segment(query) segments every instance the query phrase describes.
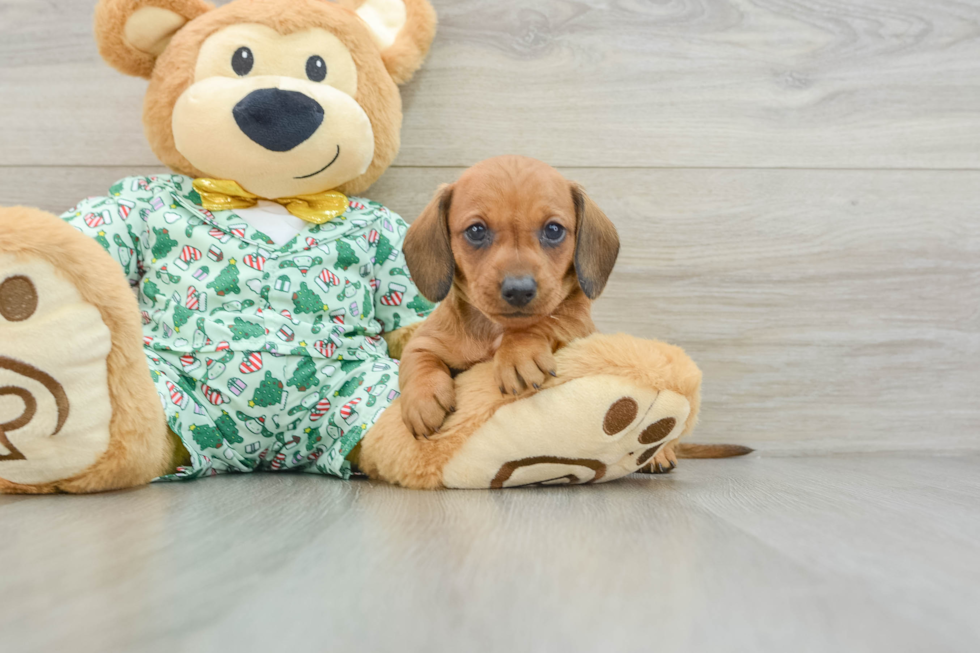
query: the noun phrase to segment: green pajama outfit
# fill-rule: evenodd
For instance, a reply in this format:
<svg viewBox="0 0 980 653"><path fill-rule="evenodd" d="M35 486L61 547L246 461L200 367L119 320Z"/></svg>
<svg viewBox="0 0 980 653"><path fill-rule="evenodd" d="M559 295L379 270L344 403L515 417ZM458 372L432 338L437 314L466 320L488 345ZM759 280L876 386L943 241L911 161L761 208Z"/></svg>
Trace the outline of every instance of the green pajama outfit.
<svg viewBox="0 0 980 653"><path fill-rule="evenodd" d="M167 479L188 479L224 472L263 470L298 470L348 477L350 466L345 457L398 394L398 365L389 356L382 334L422 320L434 307L420 295L409 277L401 246L407 227L398 216L372 201L351 197L347 213L321 226L310 224L281 248L231 210L211 213L203 208L190 178L179 175L127 178L113 186L108 197L88 198L62 218L97 241L117 260L138 292L148 365L171 427L190 453L192 463Z"/></svg>

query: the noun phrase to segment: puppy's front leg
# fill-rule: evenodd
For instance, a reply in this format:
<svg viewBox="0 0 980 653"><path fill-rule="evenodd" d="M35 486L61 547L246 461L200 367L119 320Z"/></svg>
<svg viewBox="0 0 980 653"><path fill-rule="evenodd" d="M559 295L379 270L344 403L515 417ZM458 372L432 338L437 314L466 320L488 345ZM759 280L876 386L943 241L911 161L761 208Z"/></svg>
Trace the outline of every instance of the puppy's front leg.
<svg viewBox="0 0 980 653"><path fill-rule="evenodd" d="M455 411L455 387L448 366L436 352L439 348L438 342L428 336L418 335L408 343L402 355L399 376L401 395L401 411L403 420L416 438L428 438L438 432L448 413Z"/></svg>
<svg viewBox="0 0 980 653"><path fill-rule="evenodd" d="M556 376L556 363L553 352L578 338L585 337L595 332L595 325L590 317L590 301L580 291L567 298L551 317L525 330L505 332L501 344L494 357L496 378L502 393L516 395L541 386L550 378Z"/></svg>
<svg viewBox="0 0 980 653"><path fill-rule="evenodd" d="M498 349L494 356L494 363L496 380L502 393L517 395L532 389L537 389L545 383L547 379L556 375L556 362L554 357L552 340L548 337L532 331L505 333Z"/></svg>

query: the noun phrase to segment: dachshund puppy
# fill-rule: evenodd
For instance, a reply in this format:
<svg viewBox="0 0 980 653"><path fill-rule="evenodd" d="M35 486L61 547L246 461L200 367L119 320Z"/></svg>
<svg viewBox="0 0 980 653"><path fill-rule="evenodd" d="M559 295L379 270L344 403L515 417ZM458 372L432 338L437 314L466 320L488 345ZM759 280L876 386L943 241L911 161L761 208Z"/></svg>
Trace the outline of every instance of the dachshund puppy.
<svg viewBox="0 0 980 653"><path fill-rule="evenodd" d="M408 231L403 249L411 274L421 293L433 302L443 302L416 331L402 353L400 375L402 417L417 439L437 433L448 412L456 410L453 374L492 358L500 392L516 396L541 387L555 372L554 352L569 342L596 332L590 313L591 303L603 290L619 253L619 239L614 225L577 184L567 181L556 169L532 158L509 156L487 160L467 170L456 183L442 187Z"/></svg>

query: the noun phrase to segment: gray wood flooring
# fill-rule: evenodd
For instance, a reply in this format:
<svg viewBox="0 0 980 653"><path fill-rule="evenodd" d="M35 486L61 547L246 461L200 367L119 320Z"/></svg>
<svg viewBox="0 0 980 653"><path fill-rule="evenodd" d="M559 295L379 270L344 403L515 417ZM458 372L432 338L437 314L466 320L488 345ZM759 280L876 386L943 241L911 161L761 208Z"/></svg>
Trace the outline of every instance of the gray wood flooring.
<svg viewBox="0 0 980 653"><path fill-rule="evenodd" d="M195 651L614 651L919 652L976 651L980 636L980 454L950 457L882 453L862 455L788 457L763 454L734 461L686 461L669 477L636 476L604 486L497 492L413 492L361 481L332 481L306 476L233 477L92 497L0 498L0 558L3 562L0 621L4 653L75 651L79 653Z"/></svg>
<svg viewBox="0 0 980 653"><path fill-rule="evenodd" d="M223 479L87 498L0 498L0 651L328 650L797 651L977 651L980 645L980 257L980 0L434 0L442 25L427 65L405 90L404 148L396 164L368 194L411 220L439 185L484 157L513 152L540 157L580 182L616 222L625 244L619 265L595 312L599 326L683 345L705 370L705 403L697 440L751 443L759 453L731 461L686 461L667 478L636 477L605 487L498 493L414 493L364 482L277 476ZM144 82L119 76L100 61L91 37L92 0L0 0L0 205L28 204L59 212L128 175L162 171L143 138L140 116Z"/></svg>

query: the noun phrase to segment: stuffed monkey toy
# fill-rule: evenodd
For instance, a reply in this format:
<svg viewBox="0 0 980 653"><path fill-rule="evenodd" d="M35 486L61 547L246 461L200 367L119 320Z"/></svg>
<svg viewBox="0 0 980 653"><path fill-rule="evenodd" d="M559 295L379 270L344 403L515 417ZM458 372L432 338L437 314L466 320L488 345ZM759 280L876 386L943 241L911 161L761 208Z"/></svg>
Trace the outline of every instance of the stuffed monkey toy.
<svg viewBox="0 0 980 653"><path fill-rule="evenodd" d="M354 471L411 488L488 488L610 481L657 461L672 462L671 443L694 427L699 404L700 371L679 348L620 335L587 337L557 352L558 378L550 387L523 398L502 397L485 363L457 377L458 410L445 422L439 441L416 441L400 419L397 358L413 329L435 308L419 294L409 275L401 248L407 227L397 214L360 196L389 167L398 152L402 117L398 85L408 81L421 64L435 34L436 15L426 0L235 0L217 9L201 0L100 0L96 10L96 36L103 58L123 73L149 79L143 115L147 139L173 175L128 178L58 217L28 208L0 209L0 493L88 493L233 472L292 470L347 478Z"/></svg>

